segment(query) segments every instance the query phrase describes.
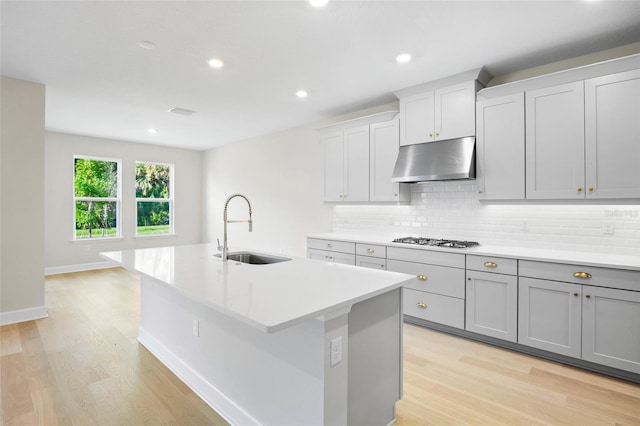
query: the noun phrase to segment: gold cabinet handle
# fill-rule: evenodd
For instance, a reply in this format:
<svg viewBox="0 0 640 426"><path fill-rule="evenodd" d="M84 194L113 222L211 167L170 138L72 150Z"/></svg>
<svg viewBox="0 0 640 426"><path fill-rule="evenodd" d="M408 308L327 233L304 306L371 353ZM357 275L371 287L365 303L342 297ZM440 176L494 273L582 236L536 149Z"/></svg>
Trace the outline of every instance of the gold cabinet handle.
<svg viewBox="0 0 640 426"><path fill-rule="evenodd" d="M490 268L496 268L498 266L497 263L490 261L488 261L484 263L484 266Z"/></svg>
<svg viewBox="0 0 640 426"><path fill-rule="evenodd" d="M575 297L579 296L579 293L575 292L574 291L573 296L577 296Z"/></svg>
<svg viewBox="0 0 640 426"><path fill-rule="evenodd" d="M429 137L433 137L433 133L429 133Z"/></svg>
<svg viewBox="0 0 640 426"><path fill-rule="evenodd" d="M578 187L577 190L579 192L580 192L584 189L582 187Z"/></svg>
<svg viewBox="0 0 640 426"><path fill-rule="evenodd" d="M589 192L593 192L594 190L594 188L592 187L590 187L588 188Z"/></svg>
<svg viewBox="0 0 640 426"><path fill-rule="evenodd" d="M441 134L438 132L436 132L436 136L439 136Z"/></svg>
<svg viewBox="0 0 640 426"><path fill-rule="evenodd" d="M427 280L427 276L425 275L420 274L422 275L417 275L417 278L422 281L426 281Z"/></svg>
<svg viewBox="0 0 640 426"><path fill-rule="evenodd" d="M591 295L587 294L585 297L588 299L592 298L591 297Z"/></svg>
<svg viewBox="0 0 640 426"><path fill-rule="evenodd" d="M482 194L483 192L484 191L480 190L479 189L478 194Z"/></svg>
<svg viewBox="0 0 640 426"><path fill-rule="evenodd" d="M417 307L422 309L426 309L427 307L426 303L422 302L420 302L416 303L416 305Z"/></svg>
<svg viewBox="0 0 640 426"><path fill-rule="evenodd" d="M592 277L592 275L590 273L586 272L578 271L580 272L575 272L574 271L573 276L577 278L587 279Z"/></svg>
<svg viewBox="0 0 640 426"><path fill-rule="evenodd" d="M375 251L374 249L370 248L368 248L367 251L369 253L374 253Z"/></svg>
<svg viewBox="0 0 640 426"><path fill-rule="evenodd" d="M327 247L330 248L334 247L333 246L331 243L327 243Z"/></svg>

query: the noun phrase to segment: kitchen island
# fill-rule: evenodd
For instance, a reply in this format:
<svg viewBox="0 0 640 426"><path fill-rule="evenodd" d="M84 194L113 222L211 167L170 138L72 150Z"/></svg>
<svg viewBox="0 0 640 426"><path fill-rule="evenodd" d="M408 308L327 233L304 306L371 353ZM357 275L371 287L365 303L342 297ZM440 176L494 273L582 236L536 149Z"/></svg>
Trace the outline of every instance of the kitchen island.
<svg viewBox="0 0 640 426"><path fill-rule="evenodd" d="M360 268L287 256L285 261L258 265L234 261L222 262L213 243L102 253L103 256L141 275L141 308L138 340L231 424L298 425L388 425L395 419L394 404L402 396L402 285L416 278L411 275Z"/></svg>

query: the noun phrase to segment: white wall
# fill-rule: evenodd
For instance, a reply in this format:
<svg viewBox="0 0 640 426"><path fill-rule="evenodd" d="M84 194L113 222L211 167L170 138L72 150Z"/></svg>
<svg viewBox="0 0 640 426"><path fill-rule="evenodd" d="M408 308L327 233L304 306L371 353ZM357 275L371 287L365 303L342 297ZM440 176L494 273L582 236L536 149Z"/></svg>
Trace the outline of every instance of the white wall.
<svg viewBox="0 0 640 426"><path fill-rule="evenodd" d="M249 233L247 224L228 224L229 247L242 247L305 256L306 250L305 234L326 231L331 229L331 208L322 203L323 185L323 151L314 126L306 126L271 135L256 138L210 150L205 153L203 164L205 202L204 217L206 242L215 242L217 238L223 241L223 213L225 201L231 194L240 193L246 196L252 204L254 221L253 232ZM245 219L249 216L246 204L240 197L229 202L228 219Z"/></svg>
<svg viewBox="0 0 640 426"><path fill-rule="evenodd" d="M337 232L374 232L394 237L411 235L438 238L467 239L478 241L482 244L508 245L640 256L640 204L608 204L564 203L559 202L549 203L524 201L507 203L489 202L480 202L477 197L477 189L474 181L436 182L412 185L412 201L410 206L335 206L333 228ZM613 226L614 235L603 235L604 224Z"/></svg>
<svg viewBox="0 0 640 426"><path fill-rule="evenodd" d="M44 279L43 275L44 261L43 239L44 229L44 127L45 89L43 85L5 77L1 77L0 84L1 102L0 160L1 206L0 227L1 231L0 248L0 325L47 316L44 304Z"/></svg>
<svg viewBox="0 0 640 426"><path fill-rule="evenodd" d="M223 241L223 213L225 200L232 194L240 193L248 197L253 206L254 230L250 234L246 224L228 224L229 247L248 248L306 256L306 234L329 232L332 227L333 206L323 203L324 181L324 154L317 128L352 118L398 108L397 102L363 111L261 137L254 138L205 152L203 163L204 191L204 241L215 242L217 238ZM246 205L242 199L236 198L229 205L229 219L245 219L248 215Z"/></svg>
<svg viewBox="0 0 640 426"><path fill-rule="evenodd" d="M68 134L47 132L45 147L45 233L44 242L45 264L48 273L82 269L76 266L102 262L98 252L171 245L194 244L201 242L202 152ZM122 182L121 223L122 239L114 241L105 240L73 241L74 212L73 193L73 155L82 155L122 159ZM175 236L135 237L136 217L135 190L135 161L147 161L174 164L175 183Z"/></svg>

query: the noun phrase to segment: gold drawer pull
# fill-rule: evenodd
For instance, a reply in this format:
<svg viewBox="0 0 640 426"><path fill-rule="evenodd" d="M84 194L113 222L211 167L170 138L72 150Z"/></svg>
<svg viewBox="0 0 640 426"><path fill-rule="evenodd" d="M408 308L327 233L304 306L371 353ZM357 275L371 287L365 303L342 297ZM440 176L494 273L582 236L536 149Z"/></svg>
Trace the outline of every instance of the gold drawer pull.
<svg viewBox="0 0 640 426"><path fill-rule="evenodd" d="M592 298L591 297L590 293L589 295L588 293L585 297L588 299Z"/></svg>
<svg viewBox="0 0 640 426"><path fill-rule="evenodd" d="M375 251L374 249L370 248L368 248L367 251L369 253L374 253Z"/></svg>
<svg viewBox="0 0 640 426"><path fill-rule="evenodd" d="M427 280L427 276L425 275L418 275L417 278L422 281L426 281Z"/></svg>
<svg viewBox="0 0 640 426"><path fill-rule="evenodd" d="M327 247L330 248L334 247L333 246L331 243L327 243Z"/></svg>
<svg viewBox="0 0 640 426"><path fill-rule="evenodd" d="M573 276L577 278L587 279L592 277L593 276L589 273L587 272L583 272L579 271L581 272L575 272L574 271Z"/></svg>
<svg viewBox="0 0 640 426"><path fill-rule="evenodd" d="M497 263L489 261L488 261L484 263L484 266L487 267L492 268L496 268L498 266Z"/></svg>
<svg viewBox="0 0 640 426"><path fill-rule="evenodd" d="M574 296L576 297L580 295L579 294L578 292L574 292L573 295Z"/></svg>
<svg viewBox="0 0 640 426"><path fill-rule="evenodd" d="M426 309L427 307L426 303L422 302L418 302L416 305L417 307L422 309Z"/></svg>

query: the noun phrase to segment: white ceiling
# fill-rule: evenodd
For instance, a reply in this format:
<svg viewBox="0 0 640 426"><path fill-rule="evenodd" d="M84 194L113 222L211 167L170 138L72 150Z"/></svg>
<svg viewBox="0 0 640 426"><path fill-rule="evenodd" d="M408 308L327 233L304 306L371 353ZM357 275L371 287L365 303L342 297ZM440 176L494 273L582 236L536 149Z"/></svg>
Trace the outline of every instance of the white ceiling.
<svg viewBox="0 0 640 426"><path fill-rule="evenodd" d="M323 10L312 7L305 0L279 1L1 1L1 74L47 85L46 126L48 130L203 150L396 100L392 91L483 66L497 75L640 41L640 1L332 1ZM198 113L188 117L167 113L172 106L194 110ZM218 71L208 66L207 60L215 56L225 59L225 66ZM395 55L409 51L414 57L409 64L396 64ZM146 51L137 44L143 40L153 41L157 48ZM299 88L309 91L309 98L299 99L294 95ZM147 128L157 128L158 134L148 134Z"/></svg>

